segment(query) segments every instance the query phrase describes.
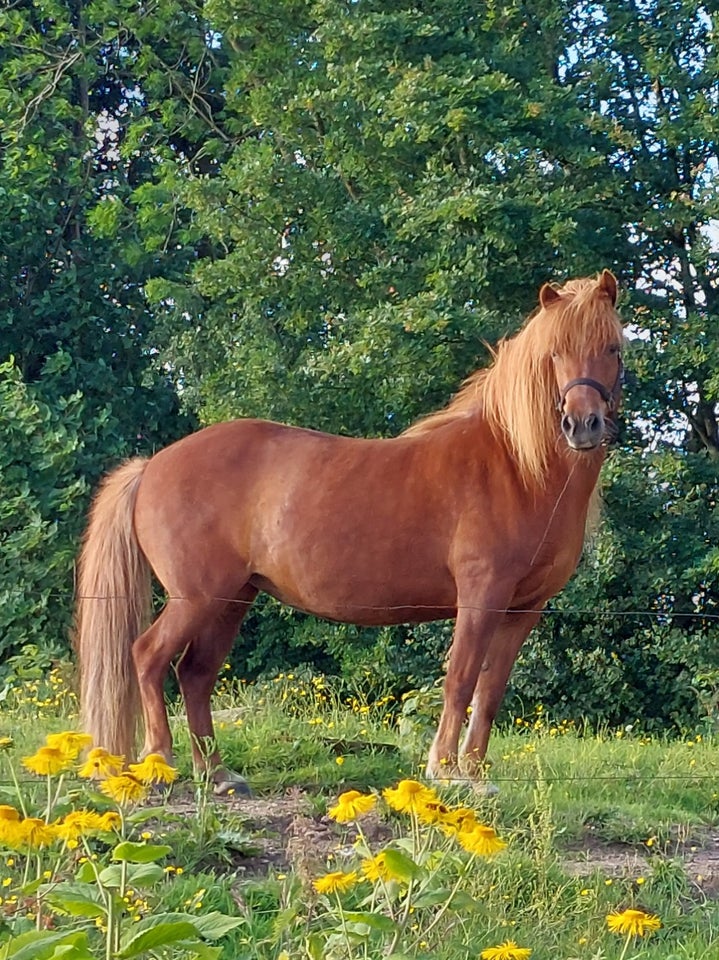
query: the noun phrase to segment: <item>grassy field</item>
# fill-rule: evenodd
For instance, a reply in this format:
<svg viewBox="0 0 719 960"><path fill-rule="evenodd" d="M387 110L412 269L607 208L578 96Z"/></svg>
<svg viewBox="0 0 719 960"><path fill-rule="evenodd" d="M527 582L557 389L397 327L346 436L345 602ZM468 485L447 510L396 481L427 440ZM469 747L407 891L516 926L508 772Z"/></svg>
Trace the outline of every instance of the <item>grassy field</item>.
<svg viewBox="0 0 719 960"><path fill-rule="evenodd" d="M577 722L554 723L541 707L498 730L491 744L491 779L501 790L488 798L465 788L436 785L433 793L419 780L439 697L432 690L399 702L315 677L282 676L253 686L222 681L216 698L217 737L228 761L250 779L255 798L215 801L204 783L192 782L184 721L175 716L178 777L169 794L145 796L144 784L123 792L78 774L83 763L66 731L76 730L75 705L63 666L42 680L26 682L7 690L0 714L0 851L0 960L94 960L113 957L292 960L296 958L410 958L510 960L715 960L719 955L719 763L716 740L699 734L668 742L643 736L641 729L588 732ZM136 767L141 782L155 775Z"/></svg>

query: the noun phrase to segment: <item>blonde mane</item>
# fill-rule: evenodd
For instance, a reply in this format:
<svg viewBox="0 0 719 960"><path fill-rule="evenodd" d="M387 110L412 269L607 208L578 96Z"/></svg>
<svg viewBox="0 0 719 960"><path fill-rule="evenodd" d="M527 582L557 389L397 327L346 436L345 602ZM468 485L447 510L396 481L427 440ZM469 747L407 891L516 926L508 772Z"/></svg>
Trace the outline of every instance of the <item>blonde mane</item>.
<svg viewBox="0 0 719 960"><path fill-rule="evenodd" d="M573 280L555 289L515 336L501 341L493 352L493 364L471 375L446 408L424 418L408 428L404 436L419 435L461 418L480 413L497 435L505 440L516 458L523 481L529 485L542 482L555 449L558 433L558 418L556 410L558 395L552 360L553 353L590 356L623 339L622 325L606 286L606 271L598 277Z"/></svg>

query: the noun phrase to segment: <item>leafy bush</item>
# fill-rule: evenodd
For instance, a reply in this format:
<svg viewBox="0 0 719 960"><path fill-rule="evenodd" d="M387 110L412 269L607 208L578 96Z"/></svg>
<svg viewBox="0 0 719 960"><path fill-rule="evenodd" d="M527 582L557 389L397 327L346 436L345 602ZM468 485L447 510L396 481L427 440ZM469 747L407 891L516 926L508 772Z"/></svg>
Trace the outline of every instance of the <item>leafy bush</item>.
<svg viewBox="0 0 719 960"><path fill-rule="evenodd" d="M45 649L60 646L67 631L69 615L68 599L73 593L72 571L77 539L79 514L86 501L88 486L78 467L78 451L82 448L81 423L82 400L79 394L57 399L51 407L41 399L40 390L24 383L13 361L0 364L0 406L3 410L2 439L0 446L0 542L0 656L5 660L10 653L31 642Z"/></svg>

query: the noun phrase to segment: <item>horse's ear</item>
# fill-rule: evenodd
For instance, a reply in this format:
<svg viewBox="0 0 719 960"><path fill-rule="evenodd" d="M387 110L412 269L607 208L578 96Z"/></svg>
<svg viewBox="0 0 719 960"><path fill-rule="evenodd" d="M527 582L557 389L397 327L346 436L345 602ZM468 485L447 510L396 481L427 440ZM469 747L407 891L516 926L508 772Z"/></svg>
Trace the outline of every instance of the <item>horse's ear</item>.
<svg viewBox="0 0 719 960"><path fill-rule="evenodd" d="M599 283L599 289L608 296L612 304L616 304L617 296L617 281L613 273L606 269L601 272Z"/></svg>
<svg viewBox="0 0 719 960"><path fill-rule="evenodd" d="M546 309L559 300L561 296L557 289L549 283L545 283L540 289L539 294L539 301L542 308Z"/></svg>

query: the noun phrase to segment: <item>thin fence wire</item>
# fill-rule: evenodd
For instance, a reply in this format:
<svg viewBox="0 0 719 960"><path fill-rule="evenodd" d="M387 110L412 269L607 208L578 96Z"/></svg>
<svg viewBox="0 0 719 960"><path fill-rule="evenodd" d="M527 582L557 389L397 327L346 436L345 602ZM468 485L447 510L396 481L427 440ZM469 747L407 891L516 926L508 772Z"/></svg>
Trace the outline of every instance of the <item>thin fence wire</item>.
<svg viewBox="0 0 719 960"><path fill-rule="evenodd" d="M719 612L675 610L669 608L616 610L612 609L603 610L580 608L558 608L554 607L532 608L518 607L496 608L470 604L458 604L446 608L455 611L468 610L479 612L517 614L539 614L552 617L569 616L591 617L596 619L627 618L645 618L669 621L679 619L691 619L719 621ZM442 604L423 604L406 603L391 605L374 605L357 603L345 608L348 613L356 614L360 611L369 612L391 612L404 611L421 613L445 608ZM256 601L220 596L203 596L202 600L253 607ZM77 595L74 600L95 600L99 601L130 600L126 595ZM197 598L186 597L181 595L168 595L166 601L182 601L195 602ZM51 594L57 599L60 594ZM449 616L440 619L453 619Z"/></svg>

